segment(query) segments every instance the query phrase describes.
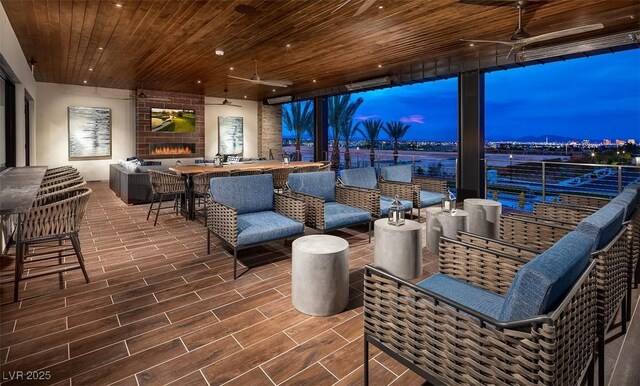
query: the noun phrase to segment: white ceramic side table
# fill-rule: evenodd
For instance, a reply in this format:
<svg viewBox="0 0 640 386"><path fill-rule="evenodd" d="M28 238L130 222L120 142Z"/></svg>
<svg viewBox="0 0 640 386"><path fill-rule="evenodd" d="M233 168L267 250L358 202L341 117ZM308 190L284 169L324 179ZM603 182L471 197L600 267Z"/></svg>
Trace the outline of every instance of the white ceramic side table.
<svg viewBox="0 0 640 386"><path fill-rule="evenodd" d="M469 213L468 226L468 232L482 236L496 239L499 238L500 223L500 219L502 208L502 204L496 201L483 199L477 199L464 199L464 209Z"/></svg>
<svg viewBox="0 0 640 386"><path fill-rule="evenodd" d="M349 245L347 241L339 237L328 235L310 235L295 239L292 244L292 304L298 310L306 314L316 316L326 316L339 313L344 310L348 303L349 287Z"/></svg>
<svg viewBox="0 0 640 386"><path fill-rule="evenodd" d="M457 210L453 215L449 212L444 212L439 208L434 207L432 208L427 208L426 223L426 247L429 252L438 255L440 238L442 236L455 239L459 230L467 230L467 220L469 213L464 210Z"/></svg>
<svg viewBox="0 0 640 386"><path fill-rule="evenodd" d="M405 220L405 224L401 226L397 226L389 224L387 219L380 219L375 221L374 226L375 243L374 244L374 265L385 270L394 275L406 280L410 280L421 276L423 268L422 263L421 235L422 231L422 227L420 223L410 220Z"/></svg>

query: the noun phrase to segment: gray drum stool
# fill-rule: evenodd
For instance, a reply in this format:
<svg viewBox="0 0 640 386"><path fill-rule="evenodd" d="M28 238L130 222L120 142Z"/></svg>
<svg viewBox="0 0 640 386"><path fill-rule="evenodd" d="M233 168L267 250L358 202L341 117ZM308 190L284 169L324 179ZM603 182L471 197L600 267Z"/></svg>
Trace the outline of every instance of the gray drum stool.
<svg viewBox="0 0 640 386"><path fill-rule="evenodd" d="M349 287L349 258L348 251L349 245L347 241L339 237L328 235L311 235L298 238L292 244L292 304L299 311L309 315L318 316L326 316L339 313L344 310L348 303Z"/></svg>
<svg viewBox="0 0 640 386"><path fill-rule="evenodd" d="M468 216L468 212L463 210L457 210L453 216L450 212L444 212L439 208L427 208L426 221L426 246L428 251L436 255L439 255L439 249L440 237L444 236L448 238L456 239L458 231L463 230L467 230L467 224L466 220Z"/></svg>
<svg viewBox="0 0 640 386"><path fill-rule="evenodd" d="M468 212L467 226L468 232L489 238L498 239L500 232L500 220L502 205L500 202L483 199L477 199L464 199L464 210Z"/></svg>
<svg viewBox="0 0 640 386"><path fill-rule="evenodd" d="M404 225L398 226L388 224L388 219L380 219L375 221L374 226L375 243L374 246L374 265L384 269L388 272L403 279L408 280L414 279L422 275L423 269L421 239L422 225L416 221L406 220Z"/></svg>

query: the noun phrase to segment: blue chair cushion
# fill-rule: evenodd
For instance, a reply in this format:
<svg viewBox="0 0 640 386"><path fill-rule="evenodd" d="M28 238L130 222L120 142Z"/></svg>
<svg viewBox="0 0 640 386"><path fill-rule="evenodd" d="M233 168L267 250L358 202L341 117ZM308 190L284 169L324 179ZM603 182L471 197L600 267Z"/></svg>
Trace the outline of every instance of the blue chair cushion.
<svg viewBox="0 0 640 386"><path fill-rule="evenodd" d="M510 321L524 319L551 312L559 305L589 263L593 242L591 238L579 232L574 231L567 234L550 248L527 263L517 272L508 291L498 319L504 321Z"/></svg>
<svg viewBox="0 0 640 386"><path fill-rule="evenodd" d="M632 217L638 203L638 197L635 191L632 189L627 188L621 193L612 200L611 199L611 203L615 203L620 205L624 207L624 221L629 221Z"/></svg>
<svg viewBox="0 0 640 386"><path fill-rule="evenodd" d="M364 167L366 168L345 169L340 172L340 179L344 184L348 186L352 186L369 189L376 189L378 184L375 169L372 167Z"/></svg>
<svg viewBox="0 0 640 386"><path fill-rule="evenodd" d="M599 250L605 247L618 233L622 227L624 213L625 209L623 206L611 202L606 205L580 222L576 228L576 230L590 237L593 241L593 251Z"/></svg>
<svg viewBox="0 0 640 386"><path fill-rule="evenodd" d="M628 186L624 189L630 189L634 191L639 195L640 195L640 182L636 182Z"/></svg>
<svg viewBox="0 0 640 386"><path fill-rule="evenodd" d="M291 173L288 176L288 185L291 190L295 192L311 195L323 198L327 202L331 202L335 201L335 172L331 171L327 171L325 172Z"/></svg>
<svg viewBox="0 0 640 386"><path fill-rule="evenodd" d="M370 212L357 208L335 202L327 202L324 207L324 214L325 220L324 229L327 230L340 228L368 221L372 218Z"/></svg>
<svg viewBox="0 0 640 386"><path fill-rule="evenodd" d="M453 277L440 273L436 273L427 279L422 281L417 284L418 286L442 296L474 310L498 320L500 310L505 300L503 296L483 289Z"/></svg>
<svg viewBox="0 0 640 386"><path fill-rule="evenodd" d="M270 174L229 177L212 178L210 182L210 189L212 200L218 202L236 209L239 215L240 214L273 210L274 206L273 180Z"/></svg>
<svg viewBox="0 0 640 386"><path fill-rule="evenodd" d="M408 183L412 182L412 164L403 164L405 165L400 165L385 167L381 168L381 176L384 180L391 181Z"/></svg>
<svg viewBox="0 0 640 386"><path fill-rule="evenodd" d="M393 197L385 196L381 196L380 199L380 217L384 217L388 216L388 213L391 205L394 200L394 198ZM412 202L407 200L404 200L400 199L400 201L403 207L404 211L408 211L412 209Z"/></svg>
<svg viewBox="0 0 640 386"><path fill-rule="evenodd" d="M420 192L420 208L427 207L433 205L440 204L445 195L441 193L434 192L422 190Z"/></svg>
<svg viewBox="0 0 640 386"><path fill-rule="evenodd" d="M238 246L243 246L260 243L292 236L304 233L304 225L288 217L272 211L262 211L260 212L248 213L239 215L237 221L238 231L237 240Z"/></svg>

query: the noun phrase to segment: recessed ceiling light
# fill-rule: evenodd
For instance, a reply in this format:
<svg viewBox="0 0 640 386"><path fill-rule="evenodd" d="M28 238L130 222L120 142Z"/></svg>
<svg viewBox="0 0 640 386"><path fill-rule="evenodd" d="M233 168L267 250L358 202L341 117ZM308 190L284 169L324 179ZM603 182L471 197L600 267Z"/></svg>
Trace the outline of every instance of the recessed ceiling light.
<svg viewBox="0 0 640 386"><path fill-rule="evenodd" d="M103 50L103 47L98 47L99 50Z"/></svg>
<svg viewBox="0 0 640 386"><path fill-rule="evenodd" d="M115 7L120 8L124 7L123 6L121 3L117 3L116 2Z"/></svg>
<svg viewBox="0 0 640 386"><path fill-rule="evenodd" d="M317 82L316 79L312 79L314 80L311 82L316 83Z"/></svg>
<svg viewBox="0 0 640 386"><path fill-rule="evenodd" d="M88 71L93 71L93 68L89 68Z"/></svg>
<svg viewBox="0 0 640 386"><path fill-rule="evenodd" d="M234 67L229 67L229 70L232 71L234 70Z"/></svg>
<svg viewBox="0 0 640 386"><path fill-rule="evenodd" d="M286 48L291 48L291 44L286 44Z"/></svg>
<svg viewBox="0 0 640 386"><path fill-rule="evenodd" d="M215 55L219 56L223 56L224 54L224 50L221 48L217 48L214 50L215 54Z"/></svg>
<svg viewBox="0 0 640 386"><path fill-rule="evenodd" d="M379 5L378 8L378 9L382 9L385 7L383 5Z"/></svg>
<svg viewBox="0 0 640 386"><path fill-rule="evenodd" d="M247 95L244 95L244 99L248 98L247 97Z"/></svg>
<svg viewBox="0 0 640 386"><path fill-rule="evenodd" d="M84 79L83 84L87 84L87 80L85 80Z"/></svg>
<svg viewBox="0 0 640 386"><path fill-rule="evenodd" d="M469 43L470 48L471 47L474 47L475 45L475 43Z"/></svg>
<svg viewBox="0 0 640 386"><path fill-rule="evenodd" d="M196 83L201 84L201 81L199 80L196 81L198 82Z"/></svg>
<svg viewBox="0 0 640 386"><path fill-rule="evenodd" d="M378 64L377 67L380 68L382 67L382 64Z"/></svg>
<svg viewBox="0 0 640 386"><path fill-rule="evenodd" d="M272 92L276 92L276 89L272 89Z"/></svg>

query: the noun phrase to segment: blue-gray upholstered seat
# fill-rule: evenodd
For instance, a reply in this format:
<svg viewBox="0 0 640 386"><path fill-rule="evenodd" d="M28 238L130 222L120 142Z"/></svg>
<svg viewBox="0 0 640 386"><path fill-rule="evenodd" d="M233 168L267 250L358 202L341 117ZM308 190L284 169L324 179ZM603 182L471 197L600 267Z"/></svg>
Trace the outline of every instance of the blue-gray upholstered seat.
<svg viewBox="0 0 640 386"><path fill-rule="evenodd" d="M511 321L529 318L551 312L559 305L570 289L588 265L592 249L593 239L580 232L570 232L550 248L527 263L517 272L506 295L502 296L480 288L447 275L437 274L419 283L420 286L474 310L500 321Z"/></svg>
<svg viewBox="0 0 640 386"><path fill-rule="evenodd" d="M381 176L384 180L389 181L408 183L412 183L412 166L408 163L403 165L398 165L381 168ZM424 190L420 190L420 208L428 207L433 205L440 204L445 195L441 193Z"/></svg>
<svg viewBox="0 0 640 386"><path fill-rule="evenodd" d="M634 189L626 188L617 196L611 200L611 204L612 203L620 205L624 207L624 222L629 221L633 215L638 204L638 193Z"/></svg>
<svg viewBox="0 0 640 386"><path fill-rule="evenodd" d="M340 179L345 185L368 189L377 189L378 187L377 179L375 169L372 167L363 167L365 168L345 169L340 172ZM388 215L390 206L394 199L394 197L380 195L380 211L379 216L384 217ZM413 205L411 200L401 200L400 201L405 211L411 210Z"/></svg>
<svg viewBox="0 0 640 386"><path fill-rule="evenodd" d="M335 191L336 185L335 172L331 171L325 171L321 172L293 173L288 175L288 187L294 192L306 194L324 199L324 230L330 230L366 222L371 220L371 214L367 211L358 208L335 202Z"/></svg>
<svg viewBox="0 0 640 386"><path fill-rule="evenodd" d="M612 241L621 229L625 211L625 207L615 203L609 202L609 203L581 221L576 227L576 231L586 235L593 241L593 251L603 249L608 243Z"/></svg>
<svg viewBox="0 0 640 386"><path fill-rule="evenodd" d="M274 202L273 181L271 175L254 175L250 176L224 177L211 179L210 183L211 199L237 210L238 215L237 222L237 240L238 246L246 246L298 235L304 232L303 224L274 211Z"/></svg>

